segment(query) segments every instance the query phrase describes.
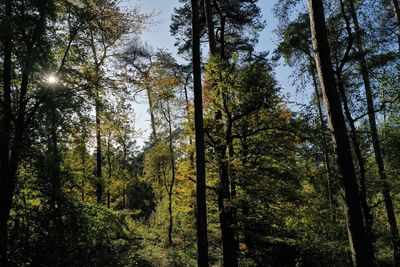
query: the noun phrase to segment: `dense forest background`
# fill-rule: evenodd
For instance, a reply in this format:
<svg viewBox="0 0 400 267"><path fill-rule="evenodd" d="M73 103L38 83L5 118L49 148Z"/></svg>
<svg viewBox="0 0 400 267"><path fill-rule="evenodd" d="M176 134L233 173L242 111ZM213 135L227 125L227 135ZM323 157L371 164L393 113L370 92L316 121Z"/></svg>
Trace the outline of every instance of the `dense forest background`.
<svg viewBox="0 0 400 267"><path fill-rule="evenodd" d="M279 23L275 31L279 41L274 51L259 52L254 48L265 25L257 0L182 0L172 15L170 30L180 55L176 56L161 47L152 47L139 37L154 25L156 13L143 13L135 1L99 0L0 0L0 266L350 266L400 266L400 239L398 229L400 206L400 12L398 0L286 0L277 2L274 12ZM311 102L294 109L276 81L274 70L283 60L291 68L294 88L313 91ZM135 140L139 134L134 118L135 106L139 98L146 98L151 128L149 140L140 148Z"/></svg>

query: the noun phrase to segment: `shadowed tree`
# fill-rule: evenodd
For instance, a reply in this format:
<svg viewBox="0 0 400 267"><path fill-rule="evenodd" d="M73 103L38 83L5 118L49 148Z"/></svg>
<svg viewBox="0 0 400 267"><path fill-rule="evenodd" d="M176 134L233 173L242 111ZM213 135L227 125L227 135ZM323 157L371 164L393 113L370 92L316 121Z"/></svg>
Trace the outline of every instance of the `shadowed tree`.
<svg viewBox="0 0 400 267"><path fill-rule="evenodd" d="M332 138L338 162L342 177L342 183L344 194L344 199L346 214L348 225L349 240L354 266L372 266L373 262L368 252L366 237L363 220L357 181L346 126L333 70L330 54L330 50L327 38L323 0L308 0L311 33L312 37L313 47L315 51L315 59L326 110L328 115L329 126L332 133Z"/></svg>

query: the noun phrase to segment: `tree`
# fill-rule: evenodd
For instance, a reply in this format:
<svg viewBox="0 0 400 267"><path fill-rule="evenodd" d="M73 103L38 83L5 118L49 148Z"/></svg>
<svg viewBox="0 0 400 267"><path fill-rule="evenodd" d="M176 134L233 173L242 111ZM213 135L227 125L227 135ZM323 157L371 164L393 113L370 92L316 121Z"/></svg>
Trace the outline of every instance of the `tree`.
<svg viewBox="0 0 400 267"><path fill-rule="evenodd" d="M192 25L192 53L193 75L194 104L195 108L195 116L194 120L195 128L196 158L196 201L197 235L198 261L198 266L205 267L203 266L208 266L208 250L207 227L207 216L206 193L205 153L204 140L203 117L202 99L201 70L200 47L200 32L199 9L199 5L198 0L191 0L192 20L191 27Z"/></svg>
<svg viewBox="0 0 400 267"><path fill-rule="evenodd" d="M3 19L5 25L5 32L2 37L2 45L4 48L3 75L3 98L1 111L2 131L1 129L2 142L0 155L1 159L0 170L0 186L1 190L0 209L0 264L7 267L7 226L16 184L17 174L18 169L24 144L23 142L26 132L30 125L32 118L35 114L39 104L30 102L29 86L31 75L37 71L41 56L46 53L47 48L45 44L44 37L47 29L46 25L47 21L51 19L51 15L53 8L53 1L42 1L26 3L28 8L24 9L21 2L4 1L4 7L5 13ZM14 99L15 95L12 94L12 87L15 81L13 74L14 70L13 66L18 66L18 71L16 75L20 76L18 88L18 98ZM13 64L13 50L18 52L18 56L17 65ZM26 17L25 21L18 15L19 11L21 15ZM22 35L21 32L27 33ZM16 107L13 103L17 103Z"/></svg>
<svg viewBox="0 0 400 267"><path fill-rule="evenodd" d="M374 101L371 82L370 79L369 72L365 55L366 53L362 40L361 31L353 0L348 2L351 17L353 21L355 32L354 39L357 50L359 54L358 62L360 67L360 70L364 85L370 131L375 158L378 169L378 173L382 183L382 193L384 197L385 207L391 231L394 254L394 261L396 266L400 266L400 236L399 236L397 223L390 191L391 191L389 183L388 183L384 165L380 140L378 134L376 119L375 114Z"/></svg>
<svg viewBox="0 0 400 267"><path fill-rule="evenodd" d="M148 101L151 124L152 133L151 134L152 142L157 143L157 123L155 115L154 104L154 93L152 89L152 70L154 67L157 55L147 44L142 44L139 39L134 39L131 43L127 48L123 56L122 60L129 66L133 67L133 77L130 82L138 86L139 91L143 90L146 91ZM130 71L128 68L128 72Z"/></svg>
<svg viewBox="0 0 400 267"><path fill-rule="evenodd" d="M308 1L313 48L316 50L316 64L322 90L324 96L325 106L328 115L329 125L332 132L332 139L335 146L338 164L342 175L342 184L344 191L344 199L346 207L346 213L348 224L349 241L352 254L353 262L355 266L369 266L372 264L371 257L368 253L364 225L363 221L357 182L355 176L355 171L351 154L351 150L346 127L335 80L333 73L333 69L330 57L330 50L327 39L323 1L319 0L310 0Z"/></svg>

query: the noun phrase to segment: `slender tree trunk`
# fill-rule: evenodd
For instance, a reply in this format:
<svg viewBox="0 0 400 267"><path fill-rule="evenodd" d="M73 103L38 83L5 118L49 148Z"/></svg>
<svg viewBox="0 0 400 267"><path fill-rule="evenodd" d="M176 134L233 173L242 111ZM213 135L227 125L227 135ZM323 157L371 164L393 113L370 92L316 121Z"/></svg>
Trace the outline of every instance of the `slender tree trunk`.
<svg viewBox="0 0 400 267"><path fill-rule="evenodd" d="M212 56L214 56L217 54L217 50L215 34L214 29L213 14L212 5L210 0L204 0L204 7L207 24L208 31L209 45L210 51Z"/></svg>
<svg viewBox="0 0 400 267"><path fill-rule="evenodd" d="M168 193L169 203L168 209L169 211L169 228L168 232L169 242L172 246L173 242L172 238L173 226L173 219L172 206L172 202L173 190L176 178L175 163L175 154L173 142L172 131L172 126L171 113L169 104L168 102L167 111L168 120L169 132L169 142L170 158L171 170L172 174L171 181L169 185Z"/></svg>
<svg viewBox="0 0 400 267"><path fill-rule="evenodd" d="M56 250L55 255L58 255L57 259L55 259L57 266L63 266L63 257L59 257L61 256L64 250L64 246L62 241L64 240L64 228L62 220L62 200L61 177L61 169L60 171L61 157L59 152L58 143L59 145L57 129L59 122L56 106L55 97L56 99L56 88L50 88L51 92L48 100L49 110L48 117L49 115L50 129L49 152L51 165L49 166L50 170L51 180L51 188L52 192L51 201L51 207L53 214L54 223L52 231L54 249Z"/></svg>
<svg viewBox="0 0 400 267"><path fill-rule="evenodd" d="M155 142L157 141L157 134L155 117L154 112L154 107L153 100L151 92L151 90L148 86L146 90L149 104L149 110L151 122L152 134L152 141Z"/></svg>
<svg viewBox="0 0 400 267"><path fill-rule="evenodd" d="M100 84L100 65L95 44L92 30L91 29L90 34L91 47L93 55L95 72L94 82L95 106L95 122L96 128L95 126L96 138L96 179L97 177L96 186L96 199L98 204L100 205L104 189L103 187L102 174L102 154L101 131L101 120L100 115L101 109Z"/></svg>
<svg viewBox="0 0 400 267"><path fill-rule="evenodd" d="M326 125L324 121L322 107L321 99L322 97L317 83L317 79L315 71L315 67L310 62L310 67L313 84L317 100L317 105L319 116L321 131L321 139L323 143L322 146L322 150L324 157L324 164L326 173L327 183L327 191L328 201L331 215L331 219L333 222L334 218L334 213L332 195L331 169L329 155L327 150L328 146L328 142L325 135L326 131Z"/></svg>
<svg viewBox="0 0 400 267"><path fill-rule="evenodd" d="M223 250L223 265L226 266L234 267L238 266L237 251L238 246L235 237L234 229L232 227L234 224L234 219L231 205L230 204L231 199L230 184L229 170L228 159L226 156L226 145L222 145L223 147L219 149L220 153L219 157L220 175L220 188L218 194L218 203L220 215L221 235Z"/></svg>
<svg viewBox="0 0 400 267"><path fill-rule="evenodd" d="M374 255L373 234L372 230L373 222L373 216L371 212L371 209L368 203L367 198L366 175L365 160L362 154L361 147L357 135L357 130L354 122L349 108L348 101L344 88L343 81L338 77L338 89L341 95L342 100L345 113L350 129L350 135L353 146L354 152L358 163L360 178L359 182L360 186L360 196L364 219L368 250L372 258L375 259Z"/></svg>
<svg viewBox="0 0 400 267"><path fill-rule="evenodd" d="M96 124L96 176L97 180L96 185L96 193L97 203L99 204L101 203L104 187L103 189L102 172L102 152L101 133L101 129L100 108L100 100L99 91L97 87L96 90L95 110Z"/></svg>
<svg viewBox="0 0 400 267"><path fill-rule="evenodd" d="M85 188L86 172L86 168L85 155L85 151L84 149L81 156L82 158L82 166L83 170L82 174L81 191L81 199L83 203L85 200L85 191L84 186Z"/></svg>
<svg viewBox="0 0 400 267"><path fill-rule="evenodd" d="M204 134L203 123L202 93L201 76L200 37L199 8L199 4L198 0L191 0L192 12L192 51L194 99L195 113L195 130L196 152L196 172L197 176L196 191L197 243L198 253L198 267L204 267L208 266L208 250L207 227L207 217L206 194L206 183L205 160Z"/></svg>
<svg viewBox="0 0 400 267"><path fill-rule="evenodd" d="M3 107L0 111L2 112L0 120L3 129L0 130L1 134L0 150L0 266L7 266L7 241L8 237L7 228L7 224L11 207L10 199L12 199L12 177L10 172L9 165L10 138L11 130L11 65L12 45L13 47L11 36L11 0L7 0L5 3L5 27L4 29L5 33L2 41L3 45L3 103Z"/></svg>
<svg viewBox="0 0 400 267"><path fill-rule="evenodd" d="M344 198L350 246L354 265L360 267L369 266L373 265L372 259L368 252L359 193L347 130L335 79L330 54L330 50L327 38L323 0L308 0L311 31L314 51L316 52L316 65L320 81L320 84L324 98L325 105L328 116L329 126L332 133L332 140L334 145L338 163L342 176L342 183L344 194Z"/></svg>
<svg viewBox="0 0 400 267"><path fill-rule="evenodd" d="M228 121L229 126L226 133L226 140L220 140L219 155L220 181L220 188L218 194L218 199L220 215L221 236L222 242L224 266L228 266L233 267L238 266L238 258L237 253L238 247L238 243L235 237L234 228L231 226L235 225L235 210L230 206L231 197L236 195L236 184L235 177L230 177L230 160L233 156L233 146L231 138L231 126ZM213 10L209 0L204 0L208 31L210 51L212 56L217 55L216 42L212 17ZM221 9L216 6L221 22L219 43L220 41L220 55L221 59L225 59L225 32L226 18L222 13ZM216 113L215 119L217 122L221 120L221 112L219 109ZM223 128L219 127L218 131L223 132ZM229 154L228 159L226 156L227 149ZM220 94L223 92L218 92L216 93ZM216 5L215 0L214 3Z"/></svg>
<svg viewBox="0 0 400 267"><path fill-rule="evenodd" d="M382 193L384 197L384 201L388 220L390 226L393 246L395 266L400 266L400 240L396 218L390 193L391 189L386 176L383 159L381 147L377 129L377 126L375 114L374 101L370 79L369 72L365 55L365 50L362 42L361 31L353 0L349 0L349 4L351 17L352 17L355 31L355 42L359 55L359 59L358 59L365 90L370 131L375 158L378 168L378 173L382 183Z"/></svg>
<svg viewBox="0 0 400 267"><path fill-rule="evenodd" d="M124 135L123 144L123 161L122 168L123 174L125 177L126 161L127 154L126 141L126 135ZM123 209L127 208L126 207L126 182L124 178L123 189L122 195L123 201Z"/></svg>
<svg viewBox="0 0 400 267"><path fill-rule="evenodd" d="M112 166L111 162L110 147L111 132L109 132L107 143L107 153L108 171L108 178L107 199L107 208L110 208L110 204L111 198L109 186L110 186L112 175Z"/></svg>

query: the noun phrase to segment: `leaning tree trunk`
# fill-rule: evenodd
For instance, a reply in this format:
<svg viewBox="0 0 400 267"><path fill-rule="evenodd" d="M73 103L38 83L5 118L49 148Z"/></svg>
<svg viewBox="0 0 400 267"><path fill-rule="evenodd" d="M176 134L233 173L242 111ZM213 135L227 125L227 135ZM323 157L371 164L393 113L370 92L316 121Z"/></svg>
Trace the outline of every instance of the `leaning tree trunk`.
<svg viewBox="0 0 400 267"><path fill-rule="evenodd" d="M370 206L367 201L366 173L365 160L362 154L361 147L360 143L357 136L357 132L355 124L351 115L350 109L348 104L348 100L344 88L343 81L338 77L338 88L341 95L342 100L346 117L350 128L350 134L353 147L356 158L358 163L359 171L360 196L364 219L368 250L372 258L375 259L374 254L373 237L372 233L373 217Z"/></svg>
<svg viewBox="0 0 400 267"><path fill-rule="evenodd" d="M377 164L379 176L381 180L382 186L381 190L384 197L384 201L389 224L390 226L392 241L393 245L395 266L400 266L400 240L396 218L390 193L391 190L387 178L385 171L382 153L377 127L372 89L365 53L361 35L361 30L358 22L358 18L355 9L354 2L351 0L349 3L351 18L352 16L355 32L355 42L359 55L358 59L360 67L361 74L364 84L366 99L371 138L375 156L375 160Z"/></svg>
<svg viewBox="0 0 400 267"><path fill-rule="evenodd" d="M316 64L329 122L329 126L332 133L332 140L334 145L338 163L342 176L342 185L344 193L344 200L349 238L350 247L351 249L353 262L355 266L371 266L372 262L371 257L368 252L359 193L347 130L335 79L334 77L333 68L330 56L330 50L327 38L323 1L321 0L308 0L311 31L312 37L313 47L316 54Z"/></svg>
<svg viewBox="0 0 400 267"><path fill-rule="evenodd" d="M191 0L192 12L192 52L194 91L195 123L196 158L196 172L197 176L196 191L196 208L197 230L198 263L198 267L203 267L208 266L208 251L207 228L206 188L205 157L203 119L202 94L201 82L200 39L199 5L198 0Z"/></svg>

